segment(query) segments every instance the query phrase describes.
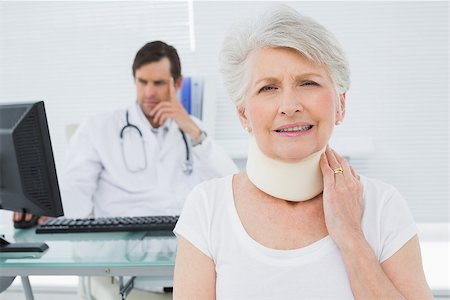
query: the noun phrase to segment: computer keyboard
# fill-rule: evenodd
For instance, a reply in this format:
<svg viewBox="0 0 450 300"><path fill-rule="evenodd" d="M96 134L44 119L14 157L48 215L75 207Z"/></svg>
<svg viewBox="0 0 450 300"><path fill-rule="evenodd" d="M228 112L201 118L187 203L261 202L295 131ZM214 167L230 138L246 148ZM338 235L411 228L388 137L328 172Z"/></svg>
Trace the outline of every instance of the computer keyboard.
<svg viewBox="0 0 450 300"><path fill-rule="evenodd" d="M178 220L178 216L137 216L135 217L106 217L92 218L72 219L64 218L50 219L36 227L36 234L57 233L77 233L100 232L136 231L171 231L174 229L175 225Z"/></svg>

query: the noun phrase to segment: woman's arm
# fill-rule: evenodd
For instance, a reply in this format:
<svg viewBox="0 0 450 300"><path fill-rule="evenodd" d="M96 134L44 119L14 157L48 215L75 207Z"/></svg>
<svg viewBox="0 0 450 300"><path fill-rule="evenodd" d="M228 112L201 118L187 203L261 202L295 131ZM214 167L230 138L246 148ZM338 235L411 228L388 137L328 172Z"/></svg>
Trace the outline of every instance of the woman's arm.
<svg viewBox="0 0 450 300"><path fill-rule="evenodd" d="M215 289L216 279L215 266L213 261L194 246L188 241L179 235L178 236L178 241L174 279L174 292L173 299L183 299L208 300L215 299Z"/></svg>
<svg viewBox="0 0 450 300"><path fill-rule="evenodd" d="M398 251L392 256L382 263L381 266L384 272L393 284L402 294L407 299L432 299L432 293L426 281L422 263L419 240L416 235L411 239Z"/></svg>
<svg viewBox="0 0 450 300"><path fill-rule="evenodd" d="M410 240L398 251L391 257L380 265L371 247L365 239L363 235L358 238L349 239L347 243L341 244L340 249L349 278L353 293L356 299L418 299L423 300L428 299L432 299L432 295L425 278L422 266L418 240L416 236Z"/></svg>
<svg viewBox="0 0 450 300"><path fill-rule="evenodd" d="M391 257L381 264L367 241L361 228L361 220L364 209L363 192L363 186L354 170L349 166L348 162L329 148L327 148L326 153L321 158L320 164L324 179L323 202L326 226L330 235L340 250L355 299L432 299L431 291L427 285L423 271L418 240L416 236L411 239L398 251Z"/></svg>

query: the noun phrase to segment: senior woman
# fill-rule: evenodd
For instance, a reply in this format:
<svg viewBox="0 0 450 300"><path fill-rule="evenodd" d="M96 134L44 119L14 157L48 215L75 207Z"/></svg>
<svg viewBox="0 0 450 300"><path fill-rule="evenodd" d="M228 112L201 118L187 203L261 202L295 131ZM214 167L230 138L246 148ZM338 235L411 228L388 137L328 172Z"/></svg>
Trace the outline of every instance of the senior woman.
<svg viewBox="0 0 450 300"><path fill-rule="evenodd" d="M415 224L403 198L395 189L387 184L358 175L344 158L327 146L334 127L342 121L345 115L346 93L349 87L349 70L344 54L331 34L319 24L287 7L281 7L264 16L255 24L242 27L226 37L221 55L224 81L231 98L235 101L241 124L250 135L247 171L202 183L193 190L187 200L175 230L179 241L174 278L174 299L432 299L431 293L424 275Z"/></svg>

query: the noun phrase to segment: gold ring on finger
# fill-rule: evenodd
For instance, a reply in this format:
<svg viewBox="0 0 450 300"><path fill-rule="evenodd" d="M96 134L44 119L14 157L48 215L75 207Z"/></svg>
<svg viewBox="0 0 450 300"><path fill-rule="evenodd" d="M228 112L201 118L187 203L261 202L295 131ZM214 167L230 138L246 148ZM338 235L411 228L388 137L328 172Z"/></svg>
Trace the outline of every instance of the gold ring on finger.
<svg viewBox="0 0 450 300"><path fill-rule="evenodd" d="M337 167L339 168L335 168L333 171L334 173L335 174L343 173L343 168L341 167Z"/></svg>

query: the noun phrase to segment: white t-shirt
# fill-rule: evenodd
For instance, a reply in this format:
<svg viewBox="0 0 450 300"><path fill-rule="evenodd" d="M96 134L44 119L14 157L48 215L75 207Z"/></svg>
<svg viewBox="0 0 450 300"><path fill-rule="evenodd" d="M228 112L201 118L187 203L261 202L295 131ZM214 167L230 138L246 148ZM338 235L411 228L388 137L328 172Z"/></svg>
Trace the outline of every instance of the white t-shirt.
<svg viewBox="0 0 450 300"><path fill-rule="evenodd" d="M214 261L216 273L216 299L354 299L343 261L339 251L333 240L328 236L306 247L292 250L277 250L266 247L253 240L246 232L239 218L233 201L232 184L232 175L223 178L210 180L200 184L191 192L187 199L179 220L174 231L177 235L181 235ZM365 209L362 222L362 230L380 262L389 258L417 233L414 221L405 201L395 188L387 184L361 176L361 181L364 186Z"/></svg>

